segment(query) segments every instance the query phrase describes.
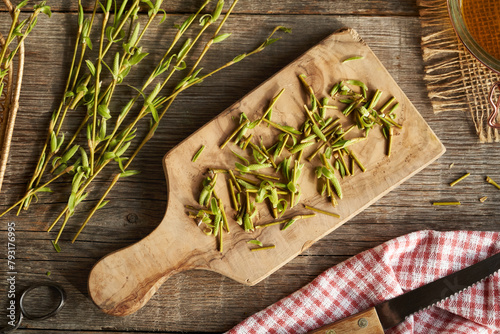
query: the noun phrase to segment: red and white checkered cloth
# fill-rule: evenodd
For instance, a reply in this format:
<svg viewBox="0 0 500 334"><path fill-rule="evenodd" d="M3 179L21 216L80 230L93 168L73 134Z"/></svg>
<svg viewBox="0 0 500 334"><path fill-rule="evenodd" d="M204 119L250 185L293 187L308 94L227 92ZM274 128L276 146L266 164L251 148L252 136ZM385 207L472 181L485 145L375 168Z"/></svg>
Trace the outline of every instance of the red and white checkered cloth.
<svg viewBox="0 0 500 334"><path fill-rule="evenodd" d="M396 238L353 257L324 272L306 286L247 319L228 332L228 334L281 333L305 333L363 310L478 262L490 256L500 252L500 232L455 231L451 232L420 231ZM390 334L411 333L431 334L436 333L462 334L491 333L500 333L500 276L498 272L485 280L425 310L408 317L404 322L385 332Z"/></svg>

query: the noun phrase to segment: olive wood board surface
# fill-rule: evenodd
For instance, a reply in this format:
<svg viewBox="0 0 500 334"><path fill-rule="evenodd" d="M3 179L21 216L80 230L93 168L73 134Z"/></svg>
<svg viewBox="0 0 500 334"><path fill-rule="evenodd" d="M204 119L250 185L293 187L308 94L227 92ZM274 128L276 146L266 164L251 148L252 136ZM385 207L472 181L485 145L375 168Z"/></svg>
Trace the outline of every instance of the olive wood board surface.
<svg viewBox="0 0 500 334"><path fill-rule="evenodd" d="M309 247L316 241L333 231L442 155L445 148L372 51L353 29L342 29L329 36L212 120L166 154L164 163L168 192L168 199L165 217L156 229L141 241L106 256L93 267L88 282L89 293L94 303L106 313L121 316L133 313L143 307L165 280L175 273L192 269L202 269L214 271L244 284L251 285L258 283ZM322 164L317 157L309 161L302 159L305 164L299 181L302 193L299 204L285 213L284 218L305 213L304 204L337 213L340 218L319 214L312 218L300 220L283 232L279 225L246 232L233 220L235 212L231 207L224 175L220 174L215 190L224 203L229 222L230 233L224 233L223 252L219 251L217 238L205 235L194 219L188 217L185 205L197 206L202 180L206 177L208 168L233 169L236 159L231 150L250 156L231 143L221 151L220 145L237 128L240 115L243 111L251 121L260 118L272 99L281 89L286 89L273 108L272 121L297 128L306 120L303 104L309 104L308 96L298 78L302 73L319 98L327 96L334 84L342 80L353 79L363 81L372 95L376 88L384 92L380 104L394 96L399 103L396 121L402 125L402 129L395 128L391 155L387 157L387 143L381 131L375 128L370 131L366 139L350 147L366 167L366 172L357 169L354 175L340 180L344 196L335 208L319 193L314 168ZM279 132L263 124L252 130L255 138L261 138L266 147L273 143ZM273 218L265 204L261 204L255 224L270 222ZM252 252L247 240L258 239L265 245L275 245L274 249ZM340 111L328 111L329 115L339 118L345 129L352 124L351 118L343 116ZM206 148L194 163L190 160L203 144ZM347 134L346 139L363 136L357 129ZM358 55L361 59L345 62L341 60ZM304 158L316 148L312 145L304 152Z"/></svg>

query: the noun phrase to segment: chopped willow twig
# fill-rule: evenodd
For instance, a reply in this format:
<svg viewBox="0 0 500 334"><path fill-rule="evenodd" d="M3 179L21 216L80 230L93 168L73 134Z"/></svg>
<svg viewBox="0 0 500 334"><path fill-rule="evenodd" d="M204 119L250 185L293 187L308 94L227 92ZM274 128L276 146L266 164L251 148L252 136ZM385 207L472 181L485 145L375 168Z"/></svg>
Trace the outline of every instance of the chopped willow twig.
<svg viewBox="0 0 500 334"><path fill-rule="evenodd" d="M273 244L273 245L258 247L249 249L252 251L252 252L264 250L274 249L277 246Z"/></svg>
<svg viewBox="0 0 500 334"><path fill-rule="evenodd" d="M301 215L295 216L288 220L282 228L282 231L287 229L298 220L310 218L312 218L316 216L316 214L312 213L314 214Z"/></svg>
<svg viewBox="0 0 500 334"><path fill-rule="evenodd" d="M256 239L252 239L254 240L250 240L246 242L248 243L260 246L262 247L263 245L264 244L260 241Z"/></svg>
<svg viewBox="0 0 500 334"><path fill-rule="evenodd" d="M457 201L453 202L433 202L432 204L435 206L457 206L461 205L461 202Z"/></svg>
<svg viewBox="0 0 500 334"><path fill-rule="evenodd" d="M393 142L393 128L389 126L387 136L388 136L387 145L387 156L389 157L391 155Z"/></svg>
<svg viewBox="0 0 500 334"><path fill-rule="evenodd" d="M277 221L263 224L257 225L254 227L257 229L265 228L268 227L282 224L288 220L280 220L282 221Z"/></svg>
<svg viewBox="0 0 500 334"><path fill-rule="evenodd" d="M192 159L192 162L196 162L199 157L205 148L205 145L202 145L200 148L195 154Z"/></svg>
<svg viewBox="0 0 500 334"><path fill-rule="evenodd" d="M363 172L367 171L366 170L366 168L364 166L357 157L354 152L347 149L345 149L347 152L362 171Z"/></svg>
<svg viewBox="0 0 500 334"><path fill-rule="evenodd" d="M465 174L459 178L452 182L450 184L451 187L455 186L455 185L469 176L470 176L470 173L467 173Z"/></svg>
<svg viewBox="0 0 500 334"><path fill-rule="evenodd" d="M271 111L278 100L285 90L284 87L271 101L271 102L266 110L259 121L258 120L257 125L261 125L260 124L264 118L266 118Z"/></svg>
<svg viewBox="0 0 500 334"><path fill-rule="evenodd" d="M342 63L345 63L350 61L364 59L364 57L362 56L353 56L348 58L347 58L342 61Z"/></svg>
<svg viewBox="0 0 500 334"><path fill-rule="evenodd" d="M304 205L304 208L309 210L317 212L323 214L338 218L340 218L340 215L320 209L306 205Z"/></svg>
<svg viewBox="0 0 500 334"><path fill-rule="evenodd" d="M249 121L247 120L245 121L239 125L239 127L231 134L228 137L221 145L220 148L223 149L238 133L241 129L249 123Z"/></svg>
<svg viewBox="0 0 500 334"><path fill-rule="evenodd" d="M364 173L366 169L353 152L346 147L367 139L368 130L376 124L380 125L383 131L392 135L392 127L398 127L394 120L393 108L387 115L382 113L396 100L392 97L377 113L376 108L383 94L381 90L376 90L371 98L367 100L368 88L363 82L356 80L346 80L335 85L331 92L331 97L350 95L350 99L344 103L351 103L359 128L365 131L365 137L346 138L357 125L352 125L344 129L339 118L327 117L327 109L337 110L336 106L328 105L328 98L319 99L307 81L305 75L299 75L299 79L309 98L310 105L304 105L306 119L302 125L297 128L271 121L269 116L278 99L283 94L284 88L275 95L261 115L252 121L244 113L240 114L238 127L222 142L221 150L231 142L237 145L245 152L250 149L253 160L231 150L232 154L238 159L233 170L228 169L228 191L232 206L235 211L235 220L247 232L282 224L281 230L286 230L299 219L314 217L316 213L298 215L280 220L288 208L293 208L299 201L301 192L299 178L305 164L300 163L303 152L309 147L316 145L314 152L308 157L309 162L319 154L323 166L316 166L316 175L323 183L322 195L326 195L333 206L338 205L336 197L342 200L343 194L339 180L334 174L337 168L342 178L353 175L356 163ZM264 136L248 132L262 124L266 123L281 132L271 147L266 147L262 142ZM275 221L255 224L254 218L257 214L257 205L266 201ZM308 210L338 218L339 214L305 205ZM264 168L273 168L279 175L273 176L256 172ZM354 92L346 85L352 85L360 87L362 94ZM287 148L289 155L278 162L274 162L281 157ZM201 194L208 194L207 185L208 181L204 181L204 187ZM251 141L254 137L260 137L260 146ZM389 137L387 154L390 154L392 141ZM252 240L248 242L262 245L258 240ZM330 162L332 158L335 164L335 169ZM350 158L350 168L346 158ZM385 120L388 115L391 121ZM261 247L254 250L264 249Z"/></svg>
<svg viewBox="0 0 500 334"><path fill-rule="evenodd" d="M493 179L488 176L486 176L486 182L487 182L493 185L498 189L500 189L500 185L497 184Z"/></svg>

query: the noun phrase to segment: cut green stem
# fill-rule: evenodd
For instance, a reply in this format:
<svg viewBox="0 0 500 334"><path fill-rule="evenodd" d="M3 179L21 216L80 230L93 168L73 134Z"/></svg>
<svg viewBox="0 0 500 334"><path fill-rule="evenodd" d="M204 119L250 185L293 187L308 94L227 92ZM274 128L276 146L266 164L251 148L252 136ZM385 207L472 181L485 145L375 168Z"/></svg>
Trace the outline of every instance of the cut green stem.
<svg viewBox="0 0 500 334"><path fill-rule="evenodd" d="M268 245L270 246L265 246L253 248L250 249L252 252L264 250L274 249L277 246L273 245Z"/></svg>
<svg viewBox="0 0 500 334"><path fill-rule="evenodd" d="M331 216L336 218L340 218L340 215L320 209L306 205L304 205L305 209L306 209L317 212L323 214Z"/></svg>
<svg viewBox="0 0 500 334"><path fill-rule="evenodd" d="M467 173L465 174L459 178L452 182L450 184L451 187L455 186L455 185L469 176L470 176L470 173Z"/></svg>
<svg viewBox="0 0 500 334"><path fill-rule="evenodd" d="M498 189L500 189L500 185L499 185L492 179L488 176L486 176L486 181L491 184L495 186Z"/></svg>
<svg viewBox="0 0 500 334"><path fill-rule="evenodd" d="M433 202L432 204L435 206L457 206L461 205L461 202L457 201L453 202Z"/></svg>

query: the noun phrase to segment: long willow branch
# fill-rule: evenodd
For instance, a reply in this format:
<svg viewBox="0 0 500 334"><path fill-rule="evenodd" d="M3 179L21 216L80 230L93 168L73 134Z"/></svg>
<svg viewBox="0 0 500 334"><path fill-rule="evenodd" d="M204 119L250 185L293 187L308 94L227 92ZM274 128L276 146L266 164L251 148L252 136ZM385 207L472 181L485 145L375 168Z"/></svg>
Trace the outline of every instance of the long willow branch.
<svg viewBox="0 0 500 334"><path fill-rule="evenodd" d="M80 0L79 3L79 15L78 19L79 27L75 44L72 63L70 69L64 95L56 112L52 118L46 140L38 160L37 165L38 173L34 173L28 185L27 192L34 186L39 184L45 172L47 165L53 156L58 152L59 148L53 152L49 152L49 144L52 138L54 129L57 125L57 129L54 133L57 137L64 122L67 111L75 107L78 103L78 99L84 96L75 96L66 103L67 94L75 90L86 50L91 47L87 42L96 16L99 0L96 0L90 21L85 21L82 15L84 15ZM135 0L131 7L120 20L111 40L107 44L102 54L104 56L121 32L125 24L131 15L139 6L140 0ZM23 206L27 210L33 197L28 197ZM77 56L78 50L81 45L80 57L75 70L75 61ZM63 153L65 153L72 143L73 139L66 147ZM72 79L72 85L68 84Z"/></svg>
<svg viewBox="0 0 500 334"><path fill-rule="evenodd" d="M264 50L266 46L268 46L276 41L278 39L270 39L278 30L282 30L287 33L290 32L290 29L280 26L277 26L273 31L264 43L263 43L258 47L249 53L242 54L218 68L199 78L181 87L177 91L179 93L201 82L217 73L222 70L226 68L231 66L247 57L258 53ZM167 101L172 98L172 96L168 96L165 101Z"/></svg>
<svg viewBox="0 0 500 334"><path fill-rule="evenodd" d="M29 192L34 186L36 187L40 182L49 160L47 157L47 153L53 130L58 122L60 114L65 102L65 98L63 97L58 109L54 116L52 117L46 139L40 155L37 162L36 167L37 172L33 174L28 184L26 192ZM80 60L75 71L73 63L68 75L68 82L70 82L73 75L74 80L71 86L73 89L76 84L76 80L81 67L81 65L87 44L84 41L82 48ZM95 17L99 1L100 0L96 0L93 13L91 19L87 34L89 34ZM83 29L84 23L81 18L83 14L83 9L79 1L79 31ZM77 34L73 57L74 60L78 51L78 47L81 36L81 32L79 37ZM27 210L31 202L32 198L30 195L21 206L19 210L23 207ZM66 96L67 90L64 93Z"/></svg>
<svg viewBox="0 0 500 334"><path fill-rule="evenodd" d="M43 191L49 184L56 180L63 175L71 171L71 170L75 167L71 166L61 172L44 184L35 188L33 188L18 201L2 213L0 214L0 218L15 208L26 200L27 198L32 196L39 192Z"/></svg>
<svg viewBox="0 0 500 334"><path fill-rule="evenodd" d="M109 49L115 43L115 40L122 31L125 24L130 17L131 13L136 9L139 4L139 0L136 0L130 9L126 12L124 17L119 19L121 20L116 30L111 39L102 53L103 57L108 53ZM79 127L75 132L68 143L66 145L64 151L60 154L63 155L68 151L74 142L77 138L81 131L85 126L89 118L88 112L81 123ZM116 80L113 80L99 99L99 104L106 95L112 95L116 84ZM151 17L146 26L143 30L137 41L131 48L136 48L138 44L142 38L147 28L152 21ZM120 64L120 68L122 68L124 61L130 59L130 54L124 53L121 60ZM109 105L109 101L107 101L106 106ZM82 58L80 61L80 65L83 60ZM132 22L130 26L133 26ZM73 86L72 90L75 88ZM127 1L123 2L126 3Z"/></svg>
<svg viewBox="0 0 500 334"><path fill-rule="evenodd" d="M128 168L143 147L153 136L161 120L165 115L179 94L186 89L193 86L189 85L180 90L178 90L171 94L167 99L169 101L160 115L158 121L154 123L148 133L129 159L123 169L123 173L116 174L112 181L105 192L91 211L72 240L74 243L84 228L93 216L102 205L109 193L117 183L121 175L126 172ZM258 47L258 48L247 54L247 56L253 55L264 50L263 49L271 43L267 43L273 35L278 29L282 29L282 27L276 27L266 41ZM203 78L208 77L218 72L223 69L235 64L238 61L231 61L203 77ZM202 53L199 57L203 57L206 53ZM201 82L202 80L197 81Z"/></svg>
<svg viewBox="0 0 500 334"><path fill-rule="evenodd" d="M98 102L100 90L100 76L102 67L103 55L103 49L104 39L106 27L109 17L109 9L108 7L103 18L101 33L99 47L99 55L97 60L97 64L95 74L94 96L93 111L93 116L92 137L88 144L89 149L90 153L90 174L93 175L94 173L94 158L96 146L96 132L97 124ZM107 2L111 3L110 1Z"/></svg>
<svg viewBox="0 0 500 334"><path fill-rule="evenodd" d="M27 209L33 197L33 192L29 191L33 189L35 182L38 184L49 161L45 152L47 151L51 136L50 135L55 126L57 119L52 118L48 136L42 152L37 163L37 168L30 181L24 198L24 202L16 203L16 205L22 204L19 209L23 208ZM164 56L163 55L162 62L166 59L177 43L183 35L192 24L196 18L201 12L210 2L210 0L206 0L195 14L190 16L179 30ZM133 11L138 5L140 1L139 0L135 0L133 5L124 16L113 38L117 37L119 30L123 28L124 24L128 19ZM83 56L88 45L85 41L82 41L83 48L80 59L78 63L77 68L73 77L75 79L72 85L76 85L76 78L80 70L81 65L83 61ZM88 112L83 122L76 133L72 138L70 142L71 143L75 140L77 135L84 127L89 117ZM96 0L93 13L90 22L89 27L92 27L99 1L100 0ZM117 132L123 118L121 118L121 121L117 122L113 135ZM147 84L142 88L146 88L148 83L151 83L153 77L151 76ZM134 99L134 103L142 95L138 94ZM104 50L103 53L108 51L110 44L108 44ZM69 143L65 151L71 147ZM58 218L49 229L50 230L59 218ZM142 31L140 38L144 35L144 31ZM161 63L154 69L157 70ZM49 185L52 180L46 183ZM64 103L64 98L61 102ZM86 33L89 34L90 30Z"/></svg>
<svg viewBox="0 0 500 334"><path fill-rule="evenodd" d="M179 66L184 62L184 60L196 44L208 27L213 23L215 19L215 14L213 19L207 20L193 41L189 43L186 49L182 51L182 56L178 58L176 63L166 78L162 82L158 87L157 92L161 91L171 78L176 71ZM148 113L149 106L146 103L141 109L139 113L135 119L127 126L121 138L116 146L112 152L115 153L121 146L140 120L145 117ZM219 3L223 3L221 0ZM117 139L116 137L111 139Z"/></svg>
<svg viewBox="0 0 500 334"><path fill-rule="evenodd" d="M205 55L213 44L222 28L232 12L236 5L239 0L234 0L230 8L229 9L221 22L214 33L212 38L207 42L203 50L193 66L192 67L191 71L189 72L188 76L192 74L196 69L204 57Z"/></svg>
<svg viewBox="0 0 500 334"><path fill-rule="evenodd" d="M179 30L165 53L162 58L157 65L150 74L148 78L141 88L141 92L142 91L146 90L153 81L161 67L168 57L177 43L183 35L191 25L197 17L210 1L211 0L206 0L201 6L196 13L188 18L183 25L183 28ZM126 118L129 112L133 107L141 96L141 93L137 93L135 97L131 101L124 109L123 114L118 117L109 139L105 142L101 155L97 161L99 161L108 148L112 140L117 138L115 136L123 122ZM81 127L83 128L83 124Z"/></svg>

